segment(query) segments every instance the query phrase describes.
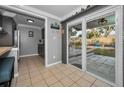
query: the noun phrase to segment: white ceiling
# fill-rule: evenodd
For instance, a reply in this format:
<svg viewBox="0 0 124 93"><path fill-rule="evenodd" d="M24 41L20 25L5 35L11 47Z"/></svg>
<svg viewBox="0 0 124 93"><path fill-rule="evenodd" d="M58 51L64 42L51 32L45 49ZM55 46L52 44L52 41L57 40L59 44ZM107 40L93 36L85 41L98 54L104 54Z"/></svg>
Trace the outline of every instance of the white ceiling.
<svg viewBox="0 0 124 93"><path fill-rule="evenodd" d="M61 20L67 17L68 16L70 16L78 10L80 10L82 6L83 7L87 7L83 5L84 6L80 5L15 5L17 6L13 6L20 9L30 10L28 11L34 11L35 13L40 12L46 14L47 16L49 15L50 17L57 18ZM33 18L31 17L18 14L16 14L16 15L12 17L15 19L16 23L21 24L23 24L28 25L41 27L44 23L44 21L42 20L36 19L38 18ZM34 23L29 23L28 24L27 19L31 19L34 20ZM9 14L10 16L10 13Z"/></svg>
<svg viewBox="0 0 124 93"><path fill-rule="evenodd" d="M26 5L29 7L37 9L48 13L58 17L61 18L62 18L69 14L78 8L82 6L80 5Z"/></svg>
<svg viewBox="0 0 124 93"><path fill-rule="evenodd" d="M15 13L8 11L6 11L2 9L0 9L0 13L1 15L13 18L17 24L26 25L31 26L35 27L33 26L40 28L44 26L45 22L43 19L40 19L28 16ZM31 23L27 22L27 18L28 19L34 20L34 23Z"/></svg>
<svg viewBox="0 0 124 93"><path fill-rule="evenodd" d="M14 20L17 22L15 23L22 24L33 26L40 27L44 26L44 20L40 19L42 20L39 19L27 16L18 14L16 14L16 17L15 15ZM34 23L31 23L27 22L27 18L28 19L34 20Z"/></svg>

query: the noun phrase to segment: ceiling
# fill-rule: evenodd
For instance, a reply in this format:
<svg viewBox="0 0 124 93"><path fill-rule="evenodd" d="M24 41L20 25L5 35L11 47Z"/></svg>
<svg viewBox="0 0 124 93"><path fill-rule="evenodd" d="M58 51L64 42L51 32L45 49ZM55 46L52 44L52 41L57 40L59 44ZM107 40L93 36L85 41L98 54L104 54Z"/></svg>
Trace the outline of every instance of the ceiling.
<svg viewBox="0 0 124 93"><path fill-rule="evenodd" d="M32 27L36 26L34 27L40 27L40 28L44 26L45 21L42 19L40 19L28 16L16 13L15 13L1 9L0 8L0 13L1 15L13 18L17 24L19 24L23 25L21 24L25 25L34 26ZM28 19L34 20L34 23L31 23L27 22L27 18Z"/></svg>
<svg viewBox="0 0 124 93"><path fill-rule="evenodd" d="M16 17L15 15L14 20L17 22L15 23L21 24L30 25L31 26L42 27L44 24L44 20L40 19L42 20L39 19L27 16L18 14L16 14ZM27 22L27 18L28 19L34 20L34 23L31 23Z"/></svg>
<svg viewBox="0 0 124 93"><path fill-rule="evenodd" d="M37 9L48 13L58 17L61 18L62 18L72 12L76 9L82 6L80 5L26 5L29 7Z"/></svg>
<svg viewBox="0 0 124 93"><path fill-rule="evenodd" d="M40 13L40 10L42 14L43 12L47 13L50 17L51 16L53 15L53 17L57 18L57 17L61 19L65 19L63 18L66 17L68 15L72 15L72 13L76 13L74 12L81 9L81 7L85 7L86 6L78 5L23 5L21 6L17 5L16 7L21 9L25 8L23 9L27 9L31 10L32 8L32 11L37 11L37 9ZM39 19L24 15L14 13L17 15L15 15L11 13L7 13L5 14L9 16L11 14L14 19L16 22L16 23L20 24L24 24L28 25L41 27L44 23L44 20L41 19L40 21ZM34 20L34 23L29 23L28 24L27 19L31 19Z"/></svg>

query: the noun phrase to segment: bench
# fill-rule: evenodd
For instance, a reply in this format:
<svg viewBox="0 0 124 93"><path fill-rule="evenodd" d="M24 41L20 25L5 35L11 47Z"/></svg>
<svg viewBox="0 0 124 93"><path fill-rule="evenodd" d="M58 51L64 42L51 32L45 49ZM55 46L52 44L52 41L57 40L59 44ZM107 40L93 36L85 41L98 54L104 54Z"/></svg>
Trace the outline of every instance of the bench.
<svg viewBox="0 0 124 93"><path fill-rule="evenodd" d="M7 57L5 58L0 58L0 86L8 86L6 87L10 86L9 87L11 86L11 81L14 75L14 64L15 58L13 57Z"/></svg>

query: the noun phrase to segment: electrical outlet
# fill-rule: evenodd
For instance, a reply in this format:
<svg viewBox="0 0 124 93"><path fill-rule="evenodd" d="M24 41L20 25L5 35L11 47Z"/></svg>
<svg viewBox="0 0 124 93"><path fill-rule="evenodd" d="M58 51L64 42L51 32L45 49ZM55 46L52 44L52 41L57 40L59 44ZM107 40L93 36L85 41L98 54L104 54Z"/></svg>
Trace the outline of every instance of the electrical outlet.
<svg viewBox="0 0 124 93"><path fill-rule="evenodd" d="M57 38L54 36L53 39L54 40Z"/></svg>
<svg viewBox="0 0 124 93"><path fill-rule="evenodd" d="M54 57L53 55L53 59L56 59L55 55Z"/></svg>

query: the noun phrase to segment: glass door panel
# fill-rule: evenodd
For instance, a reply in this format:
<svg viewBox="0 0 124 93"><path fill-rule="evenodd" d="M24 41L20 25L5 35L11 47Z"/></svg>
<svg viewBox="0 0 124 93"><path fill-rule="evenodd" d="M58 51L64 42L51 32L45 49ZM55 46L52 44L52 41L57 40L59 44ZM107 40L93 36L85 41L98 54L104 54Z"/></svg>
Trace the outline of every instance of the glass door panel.
<svg viewBox="0 0 124 93"><path fill-rule="evenodd" d="M68 33L68 43L69 41L68 46L68 56L69 54L68 58L69 56L68 61L69 63L81 69L82 69L82 24L80 23L81 24L72 25L74 26L69 26Z"/></svg>
<svg viewBox="0 0 124 93"><path fill-rule="evenodd" d="M109 14L111 15L101 17L97 19L87 22L87 31L86 29L87 35L87 51L86 55L87 54L86 58L87 62L87 71L106 80L114 83L115 81L115 38L116 40L115 34L116 30L115 32L115 14Z"/></svg>

